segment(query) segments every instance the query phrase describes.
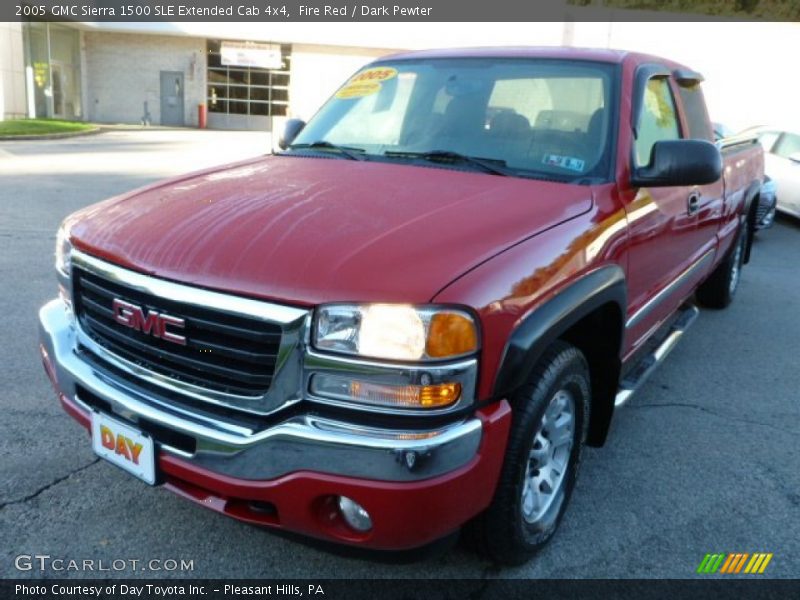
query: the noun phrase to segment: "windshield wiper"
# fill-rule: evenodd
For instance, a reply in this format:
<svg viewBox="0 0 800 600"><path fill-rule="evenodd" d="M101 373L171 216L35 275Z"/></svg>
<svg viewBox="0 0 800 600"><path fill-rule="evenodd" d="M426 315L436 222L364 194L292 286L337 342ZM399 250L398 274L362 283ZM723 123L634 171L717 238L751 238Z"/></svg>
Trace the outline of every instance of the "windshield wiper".
<svg viewBox="0 0 800 600"><path fill-rule="evenodd" d="M405 158L420 159L432 162L455 162L477 166L489 173L502 176L509 176L513 174L506 167L506 161L499 159L495 159L476 157L463 154L454 151L444 150L432 150L434 151L419 152L388 151L384 152L384 156L392 158Z"/></svg>
<svg viewBox="0 0 800 600"><path fill-rule="evenodd" d="M352 160L364 160L364 157L360 153L364 154L365 150L362 148L338 145L325 140L319 140L311 143L295 144L290 144L289 149L333 150Z"/></svg>

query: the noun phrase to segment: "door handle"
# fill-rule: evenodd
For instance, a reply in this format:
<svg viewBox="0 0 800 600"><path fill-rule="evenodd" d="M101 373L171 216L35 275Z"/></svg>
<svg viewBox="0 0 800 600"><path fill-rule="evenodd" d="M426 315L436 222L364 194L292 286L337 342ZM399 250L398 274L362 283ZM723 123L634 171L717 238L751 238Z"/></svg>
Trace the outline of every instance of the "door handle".
<svg viewBox="0 0 800 600"><path fill-rule="evenodd" d="M690 216L695 213L699 210L700 206L701 194L697 193L693 193L689 195L687 202L687 211Z"/></svg>

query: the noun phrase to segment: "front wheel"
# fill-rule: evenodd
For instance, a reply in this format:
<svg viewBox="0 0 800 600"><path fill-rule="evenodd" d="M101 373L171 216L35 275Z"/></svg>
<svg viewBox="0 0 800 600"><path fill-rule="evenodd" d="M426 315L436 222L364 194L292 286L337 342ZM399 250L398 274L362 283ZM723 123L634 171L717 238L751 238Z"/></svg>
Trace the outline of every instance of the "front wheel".
<svg viewBox="0 0 800 600"><path fill-rule="evenodd" d="M704 283L700 285L696 292L697 298L703 305L712 308L725 308L731 303L739 287L748 237L748 221L744 220L740 227L734 246L729 250L728 254Z"/></svg>
<svg viewBox="0 0 800 600"><path fill-rule="evenodd" d="M589 370L585 358L577 348L563 342L556 342L545 354L526 385L512 398L513 410L512 424L505 460L494 499L486 512L470 525L473 543L498 563L510 565L522 564L551 539L564 514L575 483L589 414L590 396Z"/></svg>

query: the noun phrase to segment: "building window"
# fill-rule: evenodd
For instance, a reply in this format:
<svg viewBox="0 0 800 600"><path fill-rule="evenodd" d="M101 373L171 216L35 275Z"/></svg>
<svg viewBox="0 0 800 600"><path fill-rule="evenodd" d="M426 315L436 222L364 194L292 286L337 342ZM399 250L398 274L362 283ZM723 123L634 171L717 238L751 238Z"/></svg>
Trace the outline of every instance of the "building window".
<svg viewBox="0 0 800 600"><path fill-rule="evenodd" d="M258 56L251 60L247 54L248 50L267 53L266 44L253 44L215 40L207 40L207 103L209 112L243 115L266 116L284 116L288 114L291 52L291 45L271 45L276 58L275 66L270 69L246 63L258 61ZM231 59L230 45L241 46L242 52L237 65L237 58Z"/></svg>
<svg viewBox="0 0 800 600"><path fill-rule="evenodd" d="M29 100L31 117L48 118L78 119L82 118L79 31L55 23L39 22L26 22L23 29L26 63L27 88L32 96Z"/></svg>

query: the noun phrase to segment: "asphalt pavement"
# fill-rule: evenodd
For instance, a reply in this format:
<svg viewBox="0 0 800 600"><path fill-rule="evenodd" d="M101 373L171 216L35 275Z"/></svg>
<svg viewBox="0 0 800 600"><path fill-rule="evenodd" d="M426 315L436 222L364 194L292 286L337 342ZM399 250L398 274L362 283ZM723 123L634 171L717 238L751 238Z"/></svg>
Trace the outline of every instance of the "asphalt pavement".
<svg viewBox="0 0 800 600"><path fill-rule="evenodd" d="M775 554L764 576L798 577L800 569L800 222L781 218L772 230L760 233L735 303L725 311L705 310L667 360L629 404L616 414L608 443L601 449L587 449L578 485L563 523L553 542L527 566L500 570L459 546L416 562L407 557L344 555L232 521L157 488L151 488L94 457L87 433L61 410L41 366L37 348L37 309L56 294L53 254L55 231L62 218L76 209L170 175L264 153L270 142L262 133L177 130L124 130L68 140L0 142L0 303L3 319L0 349L0 523L1 577L98 576L96 572L16 570L18 555L49 555L55 559L104 561L192 560L193 571L129 570L103 572L102 576L282 578L450 577L691 578L705 553L768 552Z"/></svg>

